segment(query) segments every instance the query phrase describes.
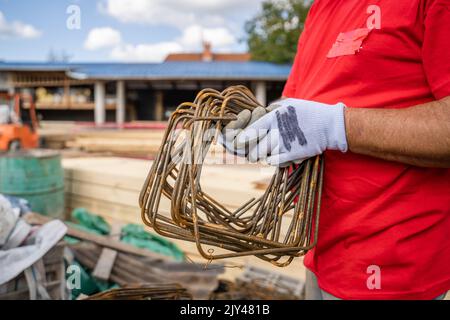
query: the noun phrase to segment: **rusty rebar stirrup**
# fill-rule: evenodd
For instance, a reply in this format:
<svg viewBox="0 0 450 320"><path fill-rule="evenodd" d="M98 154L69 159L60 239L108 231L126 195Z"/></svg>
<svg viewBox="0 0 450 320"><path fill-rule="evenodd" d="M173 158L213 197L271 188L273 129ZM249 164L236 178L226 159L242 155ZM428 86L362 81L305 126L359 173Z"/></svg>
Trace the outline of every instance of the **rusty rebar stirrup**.
<svg viewBox="0 0 450 320"><path fill-rule="evenodd" d="M268 187L259 199L251 199L232 212L202 190L200 183L203 162L212 141L203 139L207 130L216 129L213 141L226 124L235 119L242 110L247 109L251 111L260 106L251 92L245 86L232 86L221 92L211 89L205 89L198 93L194 101L181 104L171 116L161 146L143 187L139 199L143 222L163 236L194 242L200 254L208 260L254 255L277 266L288 266L295 257L302 256L317 244L321 194L323 181L323 158L319 156L309 159L298 165L293 164L287 167L277 168ZM204 250L204 245L213 246L230 251L214 255L212 250ZM161 212L160 207L161 201L170 201L170 212ZM177 144L180 139L179 129L183 129L189 139Z"/></svg>

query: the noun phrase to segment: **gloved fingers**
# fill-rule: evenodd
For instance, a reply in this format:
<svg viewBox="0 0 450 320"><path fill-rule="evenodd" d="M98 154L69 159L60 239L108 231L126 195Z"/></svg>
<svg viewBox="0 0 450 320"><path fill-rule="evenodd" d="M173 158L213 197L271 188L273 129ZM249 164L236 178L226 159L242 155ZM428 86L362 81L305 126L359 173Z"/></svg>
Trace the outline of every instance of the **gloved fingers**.
<svg viewBox="0 0 450 320"><path fill-rule="evenodd" d="M259 145L257 144L255 144L249 151L247 158L250 163L256 163L259 159L258 153Z"/></svg>
<svg viewBox="0 0 450 320"><path fill-rule="evenodd" d="M272 166L283 167L285 167L291 164L294 159L292 159L292 155L288 153L283 153L279 154L274 154L267 158L267 163Z"/></svg>
<svg viewBox="0 0 450 320"><path fill-rule="evenodd" d="M244 149L240 149L236 147L235 140L235 134L241 131L241 129L237 129L239 130L227 130L227 134L223 134L219 135L217 140L226 150L226 151L230 153L241 157L245 157L246 156L245 147Z"/></svg>
<svg viewBox="0 0 450 320"><path fill-rule="evenodd" d="M244 149L240 149L235 147L234 141L230 143L226 143L223 145L227 152L228 152L234 155L241 157L246 157L246 150Z"/></svg>
<svg viewBox="0 0 450 320"><path fill-rule="evenodd" d="M237 119L229 122L224 128L225 131L238 129L242 129L246 127L250 121L252 116L252 112L246 108L237 115Z"/></svg>
<svg viewBox="0 0 450 320"><path fill-rule="evenodd" d="M266 114L258 120L251 125L244 129L243 132L238 135L236 139L237 143L237 147L240 148L244 147L247 143L251 145L260 140L267 134L271 127L272 118L272 114Z"/></svg>
<svg viewBox="0 0 450 320"><path fill-rule="evenodd" d="M251 118L247 126L249 126L264 116L267 112L265 108L260 106L260 107L255 108L252 112Z"/></svg>
<svg viewBox="0 0 450 320"><path fill-rule="evenodd" d="M252 116L248 124L248 126L249 126L261 118L266 114L266 112L265 108L261 107L256 107L252 112ZM251 140L246 142L240 145L237 141L236 143L236 147L240 149L243 149L250 150L255 147L256 143L257 145L258 140L253 139Z"/></svg>
<svg viewBox="0 0 450 320"><path fill-rule="evenodd" d="M259 142L250 149L248 156L249 162L256 162L265 159L272 154L278 154L280 139L279 135L273 134L271 130L267 135L262 138Z"/></svg>
<svg viewBox="0 0 450 320"><path fill-rule="evenodd" d="M279 102L275 102L266 107L266 111L267 113L271 112L276 109L282 106L283 105Z"/></svg>
<svg viewBox="0 0 450 320"><path fill-rule="evenodd" d="M237 116L237 120L232 121L226 126L225 127L223 131L225 134L225 131L243 129L249 126L261 118L266 114L266 109L262 107L256 107L251 113L250 111L246 109L240 112ZM238 149L239 148L244 148L249 144L243 143L245 144L237 144Z"/></svg>
<svg viewBox="0 0 450 320"><path fill-rule="evenodd" d="M306 160L306 158L302 158L304 159L299 159L292 161L294 164L298 165L302 163L302 162Z"/></svg>
<svg viewBox="0 0 450 320"><path fill-rule="evenodd" d="M239 134L244 130L241 129L225 129L222 131L222 135L220 135L218 141L226 142L230 142L234 141Z"/></svg>
<svg viewBox="0 0 450 320"><path fill-rule="evenodd" d="M270 153L268 142L267 135L258 143L253 144L250 148L247 157L249 161L249 162L254 163L261 159L264 159Z"/></svg>

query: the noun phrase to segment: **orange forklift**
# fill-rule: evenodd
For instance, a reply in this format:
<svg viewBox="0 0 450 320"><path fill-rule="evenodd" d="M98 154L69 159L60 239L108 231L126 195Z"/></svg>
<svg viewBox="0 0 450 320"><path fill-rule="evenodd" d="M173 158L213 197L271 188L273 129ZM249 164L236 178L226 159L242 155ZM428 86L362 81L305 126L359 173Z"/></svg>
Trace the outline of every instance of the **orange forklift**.
<svg viewBox="0 0 450 320"><path fill-rule="evenodd" d="M0 152L4 151L24 149L31 149L39 147L39 139L37 131L38 126L38 122L36 113L36 109L32 95L18 94L0 93Z"/></svg>

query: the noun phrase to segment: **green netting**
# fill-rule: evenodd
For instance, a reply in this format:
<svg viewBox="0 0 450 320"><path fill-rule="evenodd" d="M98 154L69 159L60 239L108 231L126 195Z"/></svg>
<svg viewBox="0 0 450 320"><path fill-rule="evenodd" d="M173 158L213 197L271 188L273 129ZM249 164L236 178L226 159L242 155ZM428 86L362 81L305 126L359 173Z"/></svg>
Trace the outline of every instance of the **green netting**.
<svg viewBox="0 0 450 320"><path fill-rule="evenodd" d="M183 261L185 258L184 254L176 245L164 238L158 235L153 234L144 230L143 226L135 224L128 224L123 227L121 231L121 241L135 246L140 248L144 248L164 255L173 257L177 261Z"/></svg>

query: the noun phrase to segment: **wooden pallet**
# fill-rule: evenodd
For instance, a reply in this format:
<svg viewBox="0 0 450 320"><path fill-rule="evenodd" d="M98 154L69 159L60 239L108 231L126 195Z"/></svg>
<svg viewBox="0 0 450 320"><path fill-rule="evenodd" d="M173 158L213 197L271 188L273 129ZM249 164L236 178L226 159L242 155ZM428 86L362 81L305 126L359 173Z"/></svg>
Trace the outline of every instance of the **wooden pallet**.
<svg viewBox="0 0 450 320"><path fill-rule="evenodd" d="M52 300L64 300L68 298L68 293L66 289L64 257L64 253L65 243L62 241L48 251L43 258L43 267L45 271L45 278L43 282L43 285ZM23 272L15 278L11 280L0 287L0 300L27 300L32 299L34 294L28 286L24 272Z"/></svg>

